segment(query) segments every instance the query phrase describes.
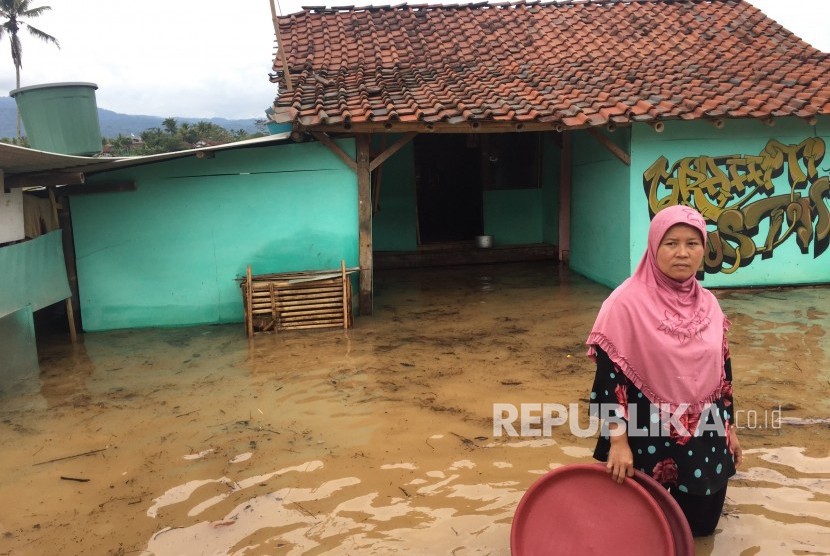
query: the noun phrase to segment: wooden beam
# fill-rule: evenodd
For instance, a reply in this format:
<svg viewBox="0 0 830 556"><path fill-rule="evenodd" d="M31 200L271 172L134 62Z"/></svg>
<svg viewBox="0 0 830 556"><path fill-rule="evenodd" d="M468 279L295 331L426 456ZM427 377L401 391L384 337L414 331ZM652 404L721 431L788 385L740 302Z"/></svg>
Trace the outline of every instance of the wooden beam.
<svg viewBox="0 0 830 556"><path fill-rule="evenodd" d="M246 270L246 286L245 290L246 296L246 316L245 314L246 333L249 338L253 337L253 300L252 287L253 289L252 274L252 270L250 265L247 265Z"/></svg>
<svg viewBox="0 0 830 556"><path fill-rule="evenodd" d="M110 193L134 191L138 188L134 181L126 181L124 182L119 182L96 184L73 185L59 188L58 191L61 195L78 195L89 194Z"/></svg>
<svg viewBox="0 0 830 556"><path fill-rule="evenodd" d="M595 128L589 128L587 131L604 147L627 166L630 166L631 163L629 154L627 153L613 142L610 138Z"/></svg>
<svg viewBox="0 0 830 556"><path fill-rule="evenodd" d="M73 185L85 183L85 175L82 173L70 173L52 172L54 173L34 174L26 174L7 176L5 187L10 188L35 187L48 187L60 185Z"/></svg>
<svg viewBox="0 0 830 556"><path fill-rule="evenodd" d="M357 172L357 163L325 133L316 131L310 131L311 135L316 139L322 143L346 163L348 167Z"/></svg>
<svg viewBox="0 0 830 556"><path fill-rule="evenodd" d="M366 133L356 136L357 154L356 171L357 175L359 204L358 208L359 224L359 315L371 315L373 311L372 301L373 291L373 260L372 219L371 179L370 162L370 148L371 136Z"/></svg>
<svg viewBox="0 0 830 556"><path fill-rule="evenodd" d="M362 122L358 124L347 124L343 123L331 125L322 124L300 128L306 132L322 132L334 134L387 133L405 133L409 132L424 133L459 133L472 134L485 133L541 132L550 131L561 132L567 130L587 129L593 127L589 125L573 126L566 126L559 122L523 122L521 131L517 129L517 123L500 121L476 122L464 121L456 123L438 122L434 123L414 122ZM616 123L617 129L631 127L628 123Z"/></svg>
<svg viewBox="0 0 830 556"><path fill-rule="evenodd" d="M64 300L67 317L71 343L77 343L77 335L75 325L74 313L72 303L72 295ZM58 204L55 197L53 188L48 188L48 195L52 210L53 222L60 227L60 220L58 214Z"/></svg>
<svg viewBox="0 0 830 556"><path fill-rule="evenodd" d="M81 310L79 300L79 294L76 259L73 236L70 201L68 197L61 197L59 204L63 209L59 211L60 225L62 234L64 257L71 294L69 301L70 305L67 308L67 316L69 317L71 309L71 317L76 331L82 331Z"/></svg>
<svg viewBox="0 0 830 556"><path fill-rule="evenodd" d="M562 135L562 146L560 162L560 192L559 215L559 239L558 243L559 251L559 260L565 264L569 261L570 241L571 206L572 170L572 139L571 132L564 132Z"/></svg>
<svg viewBox="0 0 830 556"><path fill-rule="evenodd" d="M374 171L376 169L413 139L419 134L416 132L407 132L391 146L370 162L370 171Z"/></svg>
<svg viewBox="0 0 830 556"><path fill-rule="evenodd" d="M284 49L283 48L276 10L274 0L270 0L270 5L274 30L277 44L278 54L280 58L286 84L286 91L291 92L293 88L288 64Z"/></svg>

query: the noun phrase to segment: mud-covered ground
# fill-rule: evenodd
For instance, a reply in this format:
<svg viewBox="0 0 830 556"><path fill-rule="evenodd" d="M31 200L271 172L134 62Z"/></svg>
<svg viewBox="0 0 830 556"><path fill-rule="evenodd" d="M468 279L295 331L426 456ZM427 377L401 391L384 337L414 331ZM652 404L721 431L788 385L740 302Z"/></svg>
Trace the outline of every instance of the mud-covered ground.
<svg viewBox="0 0 830 556"><path fill-rule="evenodd" d="M508 555L512 515L524 491L545 472L562 464L589 462L594 440L573 435L566 425L555 427L550 437L493 436L494 403L585 403L594 373L582 343L608 290L550 264L512 264L376 273L375 317L357 319L355 329L265 334L247 340L242 324L158 330L130 330L88 334L74 347L63 336L40 341L41 373L0 387L0 554L60 555L81 554L329 554ZM733 324L731 338L738 419L747 460L728 490L725 514L714 537L696 542L699 555L747 555L830 554L830 343L825 332L830 324L830 291L825 287L716 292Z"/></svg>

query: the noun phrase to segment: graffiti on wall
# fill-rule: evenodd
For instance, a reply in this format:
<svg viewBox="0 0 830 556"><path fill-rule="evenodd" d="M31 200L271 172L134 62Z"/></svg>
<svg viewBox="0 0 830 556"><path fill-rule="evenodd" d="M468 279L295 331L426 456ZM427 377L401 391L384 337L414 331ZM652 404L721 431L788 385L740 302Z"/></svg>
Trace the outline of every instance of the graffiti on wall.
<svg viewBox="0 0 830 556"><path fill-rule="evenodd" d="M759 155L697 156L680 159L670 167L667 159L661 155L643 174L643 183L651 217L667 206L681 204L693 207L701 213L709 226L707 254L704 258L704 271L711 273L732 273L751 264L758 257L765 259L771 257L775 249L788 241L795 243L804 255L809 254L811 245L813 257L818 257L827 249L830 238L830 211L826 202L830 195L830 178L819 175L819 166L825 154L825 142L814 136L794 145L786 145L771 139ZM782 187L776 192L773 180L785 174L789 188Z"/></svg>

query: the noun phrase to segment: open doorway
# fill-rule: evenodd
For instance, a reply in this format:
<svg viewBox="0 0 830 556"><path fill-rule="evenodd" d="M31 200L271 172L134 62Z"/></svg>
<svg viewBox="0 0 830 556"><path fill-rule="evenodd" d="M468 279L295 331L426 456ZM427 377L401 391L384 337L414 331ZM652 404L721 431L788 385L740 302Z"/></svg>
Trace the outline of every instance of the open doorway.
<svg viewBox="0 0 830 556"><path fill-rule="evenodd" d="M481 163L479 146L476 136L463 134L438 134L434 135L419 135L414 141L415 184L417 197L418 227L418 245L464 241L469 241L483 232L483 203L480 167Z"/></svg>

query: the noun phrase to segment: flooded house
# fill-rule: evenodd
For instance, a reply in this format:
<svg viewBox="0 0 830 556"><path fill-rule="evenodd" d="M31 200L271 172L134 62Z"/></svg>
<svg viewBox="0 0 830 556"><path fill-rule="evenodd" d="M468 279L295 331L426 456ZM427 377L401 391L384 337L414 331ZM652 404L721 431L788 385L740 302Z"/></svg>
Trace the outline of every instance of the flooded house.
<svg viewBox="0 0 830 556"><path fill-rule="evenodd" d="M760 287L828 283L830 222L826 142L830 136L830 59L742 0L591 1L313 8L276 18L279 44L272 77L280 92L266 112L278 130L257 140L136 158L92 158L90 150L0 145L0 279L0 362L4 375L0 439L9 449L0 463L2 492L18 502L0 513L0 553L321 553L509 554L510 523L521 496L536 478L557 466L590 461L594 439L558 428L550 437L500 437L493 432L493 404L536 402L581 405L588 394L593 369L583 356L585 335L608 289L628 277L643 250L650 217L667 205L686 204L699 210L709 224L709 248L698 276L717 293L732 322L736 388L748 464L730 487L722 530L696 543L697 554L813 553L828 546L827 347L830 308L824 288L761 289ZM249 265L256 274L341 268L355 268L357 326L352 331L244 336L240 281ZM67 327L89 333L78 343L35 341L33 316L49 306L66 312ZM30 390L5 390L19 372Z"/></svg>
<svg viewBox="0 0 830 556"><path fill-rule="evenodd" d="M197 153L83 167L56 166L53 173L84 173L84 184L68 191L77 286L76 307L86 330L234 322L243 319L236 280L249 264L258 273L360 266L357 311L372 314L373 269L394 266L543 259L566 261L571 270L610 287L622 282L636 264L651 214L668 205L682 203L698 208L710 225L709 249L700 274L707 286L726 287L822 283L830 276L830 260L825 254L830 232L828 171L822 167L828 130L830 60L747 2L577 2L309 9L278 18L280 42L272 79L280 88L268 118L290 129L292 139L226 147L207 156ZM5 171L8 181L20 171L13 167Z"/></svg>
<svg viewBox="0 0 830 556"><path fill-rule="evenodd" d="M611 287L630 275L640 256L650 216L665 206L684 203L701 211L710 227L710 245L701 274L708 286L751 286L825 282L830 275L827 171L822 165L828 133L828 56L806 44L746 1L617 1L311 8L279 18L281 49L271 79L281 87L270 118L318 139L352 136L357 146L356 171L360 201L361 300L370 294L372 261L384 262L388 251L409 253L415 261L446 244L480 235L493 236L495 247L547 245L574 271Z"/></svg>

